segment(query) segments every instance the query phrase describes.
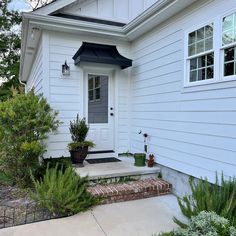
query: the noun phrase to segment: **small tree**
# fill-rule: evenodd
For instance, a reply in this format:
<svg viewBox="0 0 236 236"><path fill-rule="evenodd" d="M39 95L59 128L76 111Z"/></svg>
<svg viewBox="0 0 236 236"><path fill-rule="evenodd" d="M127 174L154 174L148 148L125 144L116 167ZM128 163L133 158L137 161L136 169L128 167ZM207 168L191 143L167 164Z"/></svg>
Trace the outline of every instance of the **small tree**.
<svg viewBox="0 0 236 236"><path fill-rule="evenodd" d="M30 170L34 174L39 165L39 157L42 156L46 149L45 142L48 133L57 130L59 122L56 118L57 116L57 112L53 111L45 99L40 95L36 96L33 91L25 95L22 94L16 95L11 99L4 102L0 103L0 167L6 174L12 178L13 184L19 184L28 185L30 180Z"/></svg>

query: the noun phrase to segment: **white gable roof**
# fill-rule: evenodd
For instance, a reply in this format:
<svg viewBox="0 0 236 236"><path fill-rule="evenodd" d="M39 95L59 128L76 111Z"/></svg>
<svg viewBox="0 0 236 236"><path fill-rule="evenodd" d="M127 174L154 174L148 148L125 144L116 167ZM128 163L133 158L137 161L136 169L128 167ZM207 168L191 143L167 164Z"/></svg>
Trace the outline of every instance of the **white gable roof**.
<svg viewBox="0 0 236 236"><path fill-rule="evenodd" d="M79 0L55 0L53 1L47 5L45 6L43 6L35 10L34 11L35 14L45 15L49 15L55 12L56 11L60 10L61 8L65 8L64 7L69 5Z"/></svg>
<svg viewBox="0 0 236 236"><path fill-rule="evenodd" d="M139 15L156 2L161 0L56 0L48 5L38 9L34 12L37 14L44 15L49 15L55 13L61 13L69 15L82 16L100 19L120 22L124 23L128 23Z"/></svg>

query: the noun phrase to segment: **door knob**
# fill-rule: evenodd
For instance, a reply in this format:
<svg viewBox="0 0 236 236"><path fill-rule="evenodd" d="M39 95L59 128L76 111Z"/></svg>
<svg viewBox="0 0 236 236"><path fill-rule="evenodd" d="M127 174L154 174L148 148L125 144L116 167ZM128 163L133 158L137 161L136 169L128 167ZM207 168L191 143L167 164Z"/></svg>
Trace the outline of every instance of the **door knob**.
<svg viewBox="0 0 236 236"><path fill-rule="evenodd" d="M110 116L114 116L114 113L110 113Z"/></svg>

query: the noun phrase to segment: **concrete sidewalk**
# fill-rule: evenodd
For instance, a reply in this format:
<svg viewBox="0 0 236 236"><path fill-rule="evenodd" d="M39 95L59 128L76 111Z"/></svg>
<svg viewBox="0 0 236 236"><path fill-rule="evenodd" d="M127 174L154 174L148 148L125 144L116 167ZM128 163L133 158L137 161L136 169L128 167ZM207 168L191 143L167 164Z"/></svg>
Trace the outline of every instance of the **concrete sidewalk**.
<svg viewBox="0 0 236 236"><path fill-rule="evenodd" d="M61 219L47 221L31 224L9 228L0 230L0 236L71 236L69 235L78 236L151 236L155 233L166 231L169 231L176 227L172 219L173 216L181 217L181 215L176 198L172 195L165 195L167 196L162 196L140 200L104 205L98 206L91 210L74 216Z"/></svg>

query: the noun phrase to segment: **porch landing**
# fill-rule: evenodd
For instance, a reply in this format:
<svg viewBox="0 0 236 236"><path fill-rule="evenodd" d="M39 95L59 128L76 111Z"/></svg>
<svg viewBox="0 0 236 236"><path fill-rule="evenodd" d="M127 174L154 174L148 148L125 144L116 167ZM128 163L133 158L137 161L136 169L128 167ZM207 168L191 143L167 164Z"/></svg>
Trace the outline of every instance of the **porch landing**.
<svg viewBox="0 0 236 236"><path fill-rule="evenodd" d="M89 164L85 159L84 163L84 167L82 168L76 168L76 172L82 177L86 176L88 175L90 180L109 179L113 178L126 177L135 177L139 179L143 179L152 177L156 178L159 172L160 172L160 168L156 164L154 167L150 168L146 166L144 167L138 167L134 166L134 159L131 157L117 157L122 161L120 162L105 163L97 164ZM103 157L109 157L109 155L107 155Z"/></svg>

